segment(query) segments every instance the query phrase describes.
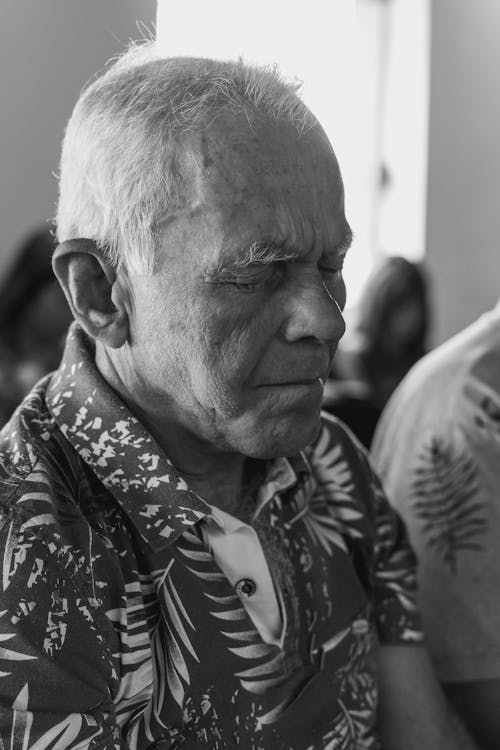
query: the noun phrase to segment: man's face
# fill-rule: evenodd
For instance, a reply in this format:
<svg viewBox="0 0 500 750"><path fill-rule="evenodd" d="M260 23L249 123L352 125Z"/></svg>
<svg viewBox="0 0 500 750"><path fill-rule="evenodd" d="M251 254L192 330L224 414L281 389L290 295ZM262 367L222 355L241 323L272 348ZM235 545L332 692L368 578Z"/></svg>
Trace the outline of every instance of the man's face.
<svg viewBox="0 0 500 750"><path fill-rule="evenodd" d="M344 213L343 188L337 163L319 128L301 136L288 124L271 122L250 128L245 119L227 115L217 120L204 134L190 137L181 166L188 188L187 205L168 220L163 232L157 269L149 276L131 278L134 300L130 338L130 357L141 395L164 416L167 431L179 425L218 450L233 451L257 458L294 454L312 440L318 431L323 385L344 326L341 310L345 302L345 289L340 270L351 235Z"/></svg>

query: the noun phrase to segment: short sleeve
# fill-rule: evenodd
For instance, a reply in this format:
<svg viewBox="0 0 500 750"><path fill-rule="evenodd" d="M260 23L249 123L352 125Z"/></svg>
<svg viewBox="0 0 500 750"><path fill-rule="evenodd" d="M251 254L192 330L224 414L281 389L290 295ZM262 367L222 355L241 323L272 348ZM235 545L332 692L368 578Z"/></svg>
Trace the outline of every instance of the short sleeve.
<svg viewBox="0 0 500 750"><path fill-rule="evenodd" d="M390 506L378 477L369 465L370 488L374 506L374 542L373 579L375 614L378 633L382 644L418 644L423 642L424 638L421 625L421 620L417 605L417 585L416 558L409 541L405 526L398 514Z"/></svg>
<svg viewBox="0 0 500 750"><path fill-rule="evenodd" d="M434 401L423 404L424 392L413 394L415 408L409 412L396 400L380 426L375 439L373 459L381 474L391 503L403 517L418 558L419 602L430 650L439 678L446 683L496 679L500 676L500 599L497 592L500 574L500 506L498 489L500 481L500 399L497 393L479 378L470 377L459 387L450 381L448 388L456 395L449 405L444 400L440 408L431 390ZM420 403L421 414L414 413Z"/></svg>
<svg viewBox="0 0 500 750"><path fill-rule="evenodd" d="M111 662L101 634L95 624L89 602L79 591L66 567L65 550L48 536L43 541L34 534L29 521L23 523L0 517L0 559L2 563L0 589L0 746L14 750L56 748L120 748L119 730L116 725L110 687L113 678ZM43 518L34 519L43 526Z"/></svg>
<svg viewBox="0 0 500 750"><path fill-rule="evenodd" d="M333 498L338 506L334 513L342 518L345 539L358 575L371 602L380 642L388 644L419 644L424 640L419 612L416 604L417 592L416 558L408 538L405 526L399 515L390 505L378 477L372 467L365 449L347 427L329 415L324 415L324 426L323 435L315 449L315 457L323 451L322 443L337 447L331 453L337 455L339 459L331 487L340 482L342 486L342 493L333 491ZM350 498L348 506L343 507L346 498Z"/></svg>

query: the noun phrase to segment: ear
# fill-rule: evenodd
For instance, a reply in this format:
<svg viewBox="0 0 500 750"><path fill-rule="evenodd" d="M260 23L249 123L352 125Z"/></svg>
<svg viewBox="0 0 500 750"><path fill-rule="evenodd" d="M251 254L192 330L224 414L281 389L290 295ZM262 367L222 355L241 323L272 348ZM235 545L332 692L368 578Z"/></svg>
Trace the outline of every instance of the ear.
<svg viewBox="0 0 500 750"><path fill-rule="evenodd" d="M56 247L52 260L53 270L64 292L75 319L89 336L112 348L119 348L127 341L129 329L129 322L125 302L126 290L117 278L116 270L109 263L94 241L83 238L64 241Z"/></svg>

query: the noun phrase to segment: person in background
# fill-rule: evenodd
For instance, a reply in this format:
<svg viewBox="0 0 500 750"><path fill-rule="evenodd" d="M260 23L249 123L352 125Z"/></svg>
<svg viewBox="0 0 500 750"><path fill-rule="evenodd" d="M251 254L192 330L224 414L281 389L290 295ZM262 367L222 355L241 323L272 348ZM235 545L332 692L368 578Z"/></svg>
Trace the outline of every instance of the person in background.
<svg viewBox="0 0 500 750"><path fill-rule="evenodd" d="M341 343L325 391L324 408L344 421L367 448L370 444L378 419L388 399L408 371L426 353L431 320L427 277L420 264L413 263L402 257L393 256L385 259L370 277L359 302L355 325Z"/></svg>
<svg viewBox="0 0 500 750"><path fill-rule="evenodd" d="M398 516L392 511L364 453L336 419L321 417L322 386L344 328L342 263L353 234L345 217L342 175L324 131L290 85L274 70L206 59L158 58L149 44L122 56L82 93L66 130L62 154L54 268L75 317L59 369L36 387L0 434L0 671L0 735L6 748L152 748L275 750L422 750L456 750L473 746L453 722L429 663L416 607L414 558Z"/></svg>
<svg viewBox="0 0 500 750"><path fill-rule="evenodd" d="M64 338L72 318L71 313L63 293L52 271L51 260L55 245L54 238L48 228L43 228L30 235L15 254L15 261L0 284L0 427L5 423L18 403L41 377L57 367L63 350Z"/></svg>
<svg viewBox="0 0 500 750"><path fill-rule="evenodd" d="M418 556L419 599L431 653L438 675L446 693L484 750L498 750L500 744L500 521L500 310L500 305L425 357L412 369L388 403L377 428L373 443L372 459L382 478L392 504L404 518Z"/></svg>

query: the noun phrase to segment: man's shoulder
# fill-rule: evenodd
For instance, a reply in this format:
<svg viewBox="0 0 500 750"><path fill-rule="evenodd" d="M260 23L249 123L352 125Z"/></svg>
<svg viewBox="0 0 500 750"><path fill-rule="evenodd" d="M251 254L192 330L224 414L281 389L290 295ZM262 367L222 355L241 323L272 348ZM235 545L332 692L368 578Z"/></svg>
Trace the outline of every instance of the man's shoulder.
<svg viewBox="0 0 500 750"><path fill-rule="evenodd" d="M65 497L65 502L77 493L81 465L78 457L64 437L46 404L45 394L50 375L35 386L0 432L0 517L7 517L24 523L29 519L38 518L45 526L51 518L56 519L58 512L57 505Z"/></svg>
<svg viewBox="0 0 500 750"><path fill-rule="evenodd" d="M458 388L480 367L495 369L500 357L500 314L495 311L481 317L472 324L452 337L429 353L412 369L411 376L416 380L429 381L436 378L446 379L450 382L454 382Z"/></svg>
<svg viewBox="0 0 500 750"><path fill-rule="evenodd" d="M441 423L448 420L453 421L457 416L469 390L470 382L479 378L485 382L495 374L495 379L500 365L500 320L497 315L490 314L483 317L426 355L413 367L392 396L380 422L397 422L400 430L406 426L410 429L421 429L424 423L432 423L437 420Z"/></svg>
<svg viewBox="0 0 500 750"><path fill-rule="evenodd" d="M481 428L481 423L497 422L500 411L500 395L496 375L500 367L500 317L497 310L486 315L429 354L413 368L390 399L377 426L371 449L371 457L393 501L399 502L400 497L406 497L407 488L414 480L414 473L420 471L422 466L433 465L443 455L462 455L465 445L477 439L481 441L490 440L488 431Z"/></svg>

